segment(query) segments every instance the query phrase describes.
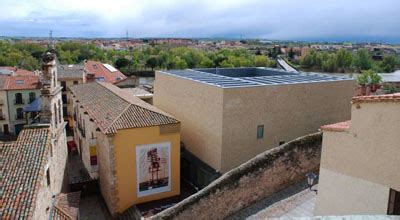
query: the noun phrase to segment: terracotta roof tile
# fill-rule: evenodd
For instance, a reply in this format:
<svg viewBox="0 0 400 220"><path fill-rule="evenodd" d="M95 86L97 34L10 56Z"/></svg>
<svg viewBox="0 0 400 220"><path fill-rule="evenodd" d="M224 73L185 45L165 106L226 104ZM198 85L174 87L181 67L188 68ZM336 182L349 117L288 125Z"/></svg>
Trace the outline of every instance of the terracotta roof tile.
<svg viewBox="0 0 400 220"><path fill-rule="evenodd" d="M142 127L179 123L179 121L172 116L141 100L128 91L119 88L110 83L92 82L94 83L83 84L72 86L71 90L85 110L94 121L103 133L107 134L114 133L119 129Z"/></svg>
<svg viewBox="0 0 400 220"><path fill-rule="evenodd" d="M9 76L8 79L8 81L5 87L6 90L21 90L38 89L40 88L39 81L39 76Z"/></svg>
<svg viewBox="0 0 400 220"><path fill-rule="evenodd" d="M16 75L25 76L34 76L35 74L34 72L23 69L20 69L15 67L5 66L1 66L0 69L5 69L11 72L11 71L15 73Z"/></svg>
<svg viewBox="0 0 400 220"><path fill-rule="evenodd" d="M346 121L333 124L327 125L322 126L321 129L325 131L337 131L339 132L348 130L350 126L351 122L350 120L348 121Z"/></svg>
<svg viewBox="0 0 400 220"><path fill-rule="evenodd" d="M44 173L44 167L46 162L46 158L50 141L50 133L48 127L41 127L37 128L25 128L19 135L17 141L10 143L6 143L0 144L0 148L2 160L1 164L2 168L1 192L0 207L0 216L4 219L27 219L31 217L36 204L36 198Z"/></svg>
<svg viewBox="0 0 400 220"><path fill-rule="evenodd" d="M373 102L400 102L400 93L396 93L392 94L378 95L362 96L359 96L353 97L352 102L354 103Z"/></svg>
<svg viewBox="0 0 400 220"><path fill-rule="evenodd" d="M79 214L80 192L71 192L73 193L68 193L66 194L62 193L58 195L55 197L54 210L52 213L51 219L56 220L67 220L72 219L70 220L78 219Z"/></svg>
<svg viewBox="0 0 400 220"><path fill-rule="evenodd" d="M104 78L104 82L114 83L124 79L127 78L124 74L117 70L112 72L106 68L103 64L103 63L95 61L87 61L85 64L85 70L87 74L93 74L96 79L101 77Z"/></svg>

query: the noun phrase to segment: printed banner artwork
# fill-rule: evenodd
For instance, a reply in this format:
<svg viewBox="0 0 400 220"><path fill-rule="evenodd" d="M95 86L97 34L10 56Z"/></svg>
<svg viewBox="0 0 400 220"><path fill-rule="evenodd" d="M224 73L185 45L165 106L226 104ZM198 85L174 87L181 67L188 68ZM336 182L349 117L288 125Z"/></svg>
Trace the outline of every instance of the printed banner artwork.
<svg viewBox="0 0 400 220"><path fill-rule="evenodd" d="M140 145L136 145L137 177L137 196L141 197L163 192L171 191L171 175L170 154L171 142L165 142L163 143Z"/></svg>

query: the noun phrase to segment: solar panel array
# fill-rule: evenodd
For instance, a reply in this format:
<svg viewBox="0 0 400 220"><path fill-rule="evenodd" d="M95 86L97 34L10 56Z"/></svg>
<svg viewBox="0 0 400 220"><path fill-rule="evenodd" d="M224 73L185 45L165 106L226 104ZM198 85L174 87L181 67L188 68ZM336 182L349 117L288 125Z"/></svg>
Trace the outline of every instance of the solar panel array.
<svg viewBox="0 0 400 220"><path fill-rule="evenodd" d="M244 77L231 77L195 70L189 70L174 70L166 71L165 73L177 76L183 78L219 87L224 88L246 87L268 85L277 85L288 84L307 83L320 82L333 81L350 80L350 78L344 77L333 76L315 73L302 73L287 75L258 76Z"/></svg>

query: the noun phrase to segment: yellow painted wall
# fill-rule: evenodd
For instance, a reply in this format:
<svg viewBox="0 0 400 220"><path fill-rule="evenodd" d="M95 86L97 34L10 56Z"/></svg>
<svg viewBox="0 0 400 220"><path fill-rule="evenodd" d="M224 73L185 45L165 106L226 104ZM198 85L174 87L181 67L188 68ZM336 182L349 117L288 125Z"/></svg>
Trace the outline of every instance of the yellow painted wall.
<svg viewBox="0 0 400 220"><path fill-rule="evenodd" d="M179 123L177 126L176 132L172 133L166 133L160 134L160 126L119 130L118 131L114 138L116 172L117 206L117 213L121 213L134 204L137 204L169 197L181 194L180 193L180 142ZM136 145L163 143L161 142L171 142L171 148L170 152L171 160L171 191L137 198L136 153Z"/></svg>

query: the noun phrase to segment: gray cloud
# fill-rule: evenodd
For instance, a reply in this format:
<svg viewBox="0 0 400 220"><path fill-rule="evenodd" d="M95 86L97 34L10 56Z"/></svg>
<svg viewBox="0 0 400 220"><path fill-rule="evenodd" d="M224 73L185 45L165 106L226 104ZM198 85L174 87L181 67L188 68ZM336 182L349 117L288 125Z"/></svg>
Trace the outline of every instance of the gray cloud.
<svg viewBox="0 0 400 220"><path fill-rule="evenodd" d="M127 4L126 8L122 7L117 11L107 11L107 7L101 8L47 8L44 3L31 10L24 16L0 16L0 35L39 36L46 36L49 30L53 30L56 36L79 37L123 37L128 29L131 37L225 37L238 38L242 35L247 38L259 38L293 40L321 40L384 41L400 43L400 20L398 14L400 7L400 1L394 0L367 1L357 0L332 0L328 1L312 0L295 1L283 0L217 1L187 1L173 0L151 4L147 1L140 3L131 4L127 1L120 4ZM110 1L110 9L120 1Z"/></svg>

